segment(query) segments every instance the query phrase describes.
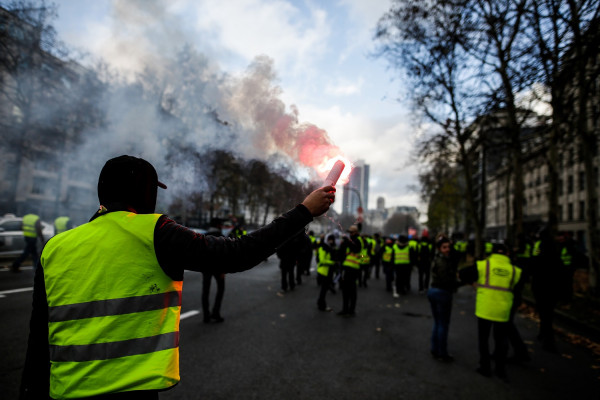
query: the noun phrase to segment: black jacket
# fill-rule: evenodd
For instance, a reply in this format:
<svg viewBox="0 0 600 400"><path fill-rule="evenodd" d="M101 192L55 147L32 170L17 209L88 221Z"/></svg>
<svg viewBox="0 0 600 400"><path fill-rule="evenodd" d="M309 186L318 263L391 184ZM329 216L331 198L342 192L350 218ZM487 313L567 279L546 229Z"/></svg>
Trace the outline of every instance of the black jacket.
<svg viewBox="0 0 600 400"><path fill-rule="evenodd" d="M302 205L298 205L266 226L240 238L219 237L199 234L179 224L163 215L157 221L154 231L154 248L159 265L172 280L182 281L184 270L203 272L224 273L240 272L252 268L264 260L276 250L284 241L303 229L312 219L310 212ZM48 334L48 307L45 288L43 267L38 263L34 279L33 308L30 323L30 331L26 358L21 385L21 399L35 399L48 398L50 368Z"/></svg>

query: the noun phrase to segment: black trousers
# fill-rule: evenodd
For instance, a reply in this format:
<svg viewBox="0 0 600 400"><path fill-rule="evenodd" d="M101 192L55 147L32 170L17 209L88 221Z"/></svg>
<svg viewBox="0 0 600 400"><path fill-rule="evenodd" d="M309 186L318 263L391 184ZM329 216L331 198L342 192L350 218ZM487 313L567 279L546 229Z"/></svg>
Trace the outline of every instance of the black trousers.
<svg viewBox="0 0 600 400"><path fill-rule="evenodd" d="M325 309L327 306L326 299L326 295L328 291L332 289L332 282L334 267L329 267L328 275L326 276L317 273L317 279L320 286L320 290L318 299L317 304L319 309Z"/></svg>
<svg viewBox="0 0 600 400"><path fill-rule="evenodd" d="M410 289L410 277L412 269L412 265L408 264L394 264L394 270L396 281L396 289L399 294L406 294Z"/></svg>
<svg viewBox="0 0 600 400"><path fill-rule="evenodd" d="M214 274L210 272L203 272L203 279L202 302L203 312L205 318L212 316L220 317L220 310L224 293L225 287L225 274ZM217 292L215 297L215 301L212 309L212 313L210 312L209 299L210 289L213 276L217 284Z"/></svg>
<svg viewBox="0 0 600 400"><path fill-rule="evenodd" d="M507 336L508 323L504 322L496 322L481 318L478 318L478 343L480 358L480 368L486 372L491 372L491 357L489 347L489 340L490 334L493 330L494 346L494 352L495 370L498 375L505 375L506 373L505 367L508 348L508 334Z"/></svg>
<svg viewBox="0 0 600 400"><path fill-rule="evenodd" d="M429 285L430 277L430 263L423 263L418 265L418 273L419 291L422 291L428 289Z"/></svg>
<svg viewBox="0 0 600 400"><path fill-rule="evenodd" d="M285 291L289 289L292 290L295 288L295 282L294 271L296 264L295 260L280 260L281 280L281 289Z"/></svg>
<svg viewBox="0 0 600 400"><path fill-rule="evenodd" d="M12 265L13 270L18 269L22 263L29 255L31 256L34 268L34 270L39 259L39 255L37 251L37 244L38 238L24 237L25 247L19 258L14 261Z"/></svg>
<svg viewBox="0 0 600 400"><path fill-rule="evenodd" d="M342 291L343 303L342 312L347 313L351 313L355 312L356 305L357 301L357 281L360 275L360 270L355 268L349 267L343 267L342 286Z"/></svg>
<svg viewBox="0 0 600 400"><path fill-rule="evenodd" d="M394 282L394 273L395 273L393 264L388 262L384 262L383 265L383 270L385 275L386 283L386 291L392 291L392 286Z"/></svg>

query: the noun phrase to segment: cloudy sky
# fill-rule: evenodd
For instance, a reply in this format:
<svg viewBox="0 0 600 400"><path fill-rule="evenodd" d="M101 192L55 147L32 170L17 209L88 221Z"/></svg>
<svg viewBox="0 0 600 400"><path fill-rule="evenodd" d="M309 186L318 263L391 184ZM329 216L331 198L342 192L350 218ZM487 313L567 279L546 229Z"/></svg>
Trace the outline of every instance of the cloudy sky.
<svg viewBox="0 0 600 400"><path fill-rule="evenodd" d="M143 52L149 53L161 41L174 41L188 42L205 55L221 70L232 75L241 74L257 55L266 55L273 60L282 99L287 106L296 105L301 122L311 123L326 131L333 142L352 160L362 159L371 166L369 208L375 208L377 196L385 197L386 206L415 205L424 213L425 209L409 186L416 184L417 167L411 157L416 128L412 124L407 105L396 100L401 94L401 83L383 60L371 57L374 48L373 33L377 21L389 7L389 0L331 0L327 1L305 0L134 0L122 1L100 0L57 0L59 18L55 24L61 40L69 45L85 50L127 74L139 70ZM139 29L143 29L148 42L139 39ZM128 47L126 37L137 37ZM342 201L338 201L335 208L340 211Z"/></svg>

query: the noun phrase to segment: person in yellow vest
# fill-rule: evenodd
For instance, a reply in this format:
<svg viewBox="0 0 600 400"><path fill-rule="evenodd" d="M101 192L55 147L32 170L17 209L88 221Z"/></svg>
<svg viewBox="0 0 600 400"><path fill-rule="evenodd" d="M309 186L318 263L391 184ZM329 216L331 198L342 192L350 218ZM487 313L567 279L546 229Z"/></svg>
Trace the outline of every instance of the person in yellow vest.
<svg viewBox="0 0 600 400"><path fill-rule="evenodd" d="M418 244L418 250L417 254L418 262L418 281L419 293L425 293L429 287L431 264L433 257L433 246L430 241L428 236L422 236Z"/></svg>
<svg viewBox="0 0 600 400"><path fill-rule="evenodd" d="M513 292L521 277L521 269L511 264L507 246L501 243L495 244L490 257L481 261L477 261L476 265L461 269L459 273L461 283L466 284L476 283L477 291L476 297L475 312L478 322L478 343L480 359L477 372L485 376L491 376L492 372L491 365L491 357L489 349L489 339L492 329L495 347L494 352L494 374L504 381L508 380L505 367L508 348L507 328L513 301Z"/></svg>
<svg viewBox="0 0 600 400"><path fill-rule="evenodd" d="M348 230L349 236L344 236L340 249L340 254L345 257L342 263L342 301L343 299L342 309L337 315L348 317L354 316L357 302L357 282L360 277L360 270L362 254L362 243L360 240L360 233L356 225L351 225Z"/></svg>
<svg viewBox="0 0 600 400"><path fill-rule="evenodd" d="M386 282L386 292L393 292L394 278L394 246L395 242L390 236L384 239L384 243L381 254L381 258L383 270L385 276Z"/></svg>
<svg viewBox="0 0 600 400"><path fill-rule="evenodd" d="M405 235L400 235L397 242L393 247L394 253L394 267L395 283L393 297L397 298L401 295L407 294L410 288L409 282L410 278L410 272L412 268L411 259L411 249L408 243L408 239Z"/></svg>
<svg viewBox="0 0 600 400"><path fill-rule="evenodd" d="M205 236L178 224L164 215L154 213L158 187L167 188L158 180L156 169L146 160L130 156L120 156L107 161L99 174L98 195L101 206L88 222L50 239L43 250L34 281L33 306L27 352L20 391L22 399L99 397L103 399L132 398L157 399L159 391L171 388L179 382L179 327L183 274L186 269L200 272L208 270L224 273L239 272L256 266L287 240L305 227L313 218L326 212L335 199L335 187L329 186L312 191L301 203L266 226L240 238Z"/></svg>
<svg viewBox="0 0 600 400"><path fill-rule="evenodd" d="M60 216L55 219L54 224L55 235L66 231L70 229L72 229L72 224L71 219L67 216Z"/></svg>
<svg viewBox="0 0 600 400"><path fill-rule="evenodd" d="M16 273L20 272L20 266L30 255L35 270L39 256L37 248L37 243L39 239L43 245L45 240L42 231L42 226L40 217L32 212L24 216L22 220L23 231L23 235L25 246L21 255L12 264L11 271Z"/></svg>
<svg viewBox="0 0 600 400"><path fill-rule="evenodd" d="M383 250L384 244L384 240L378 232L373 235L373 243L371 255L371 262L372 270L374 270L375 278L378 279L380 278L381 262L381 258Z"/></svg>
<svg viewBox="0 0 600 400"><path fill-rule="evenodd" d="M332 286L333 276L338 258L335 239L334 235L328 235L326 239L320 243L317 249L319 256L319 260L317 268L317 282L321 288L317 302L318 309L322 311L331 311L332 309L327 306L326 297L327 292L331 290L334 294L335 292Z"/></svg>
<svg viewBox="0 0 600 400"><path fill-rule="evenodd" d="M371 263L370 259L371 247L371 240L369 236L365 234L363 234L358 237L361 245L360 272L359 281L359 287L367 287L367 281L369 277L370 273L370 267Z"/></svg>

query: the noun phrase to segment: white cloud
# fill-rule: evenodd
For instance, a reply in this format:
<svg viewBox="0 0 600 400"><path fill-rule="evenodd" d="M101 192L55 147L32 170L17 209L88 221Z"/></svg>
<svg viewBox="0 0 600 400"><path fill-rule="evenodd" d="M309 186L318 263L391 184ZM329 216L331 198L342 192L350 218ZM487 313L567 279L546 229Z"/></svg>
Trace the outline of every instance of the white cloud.
<svg viewBox="0 0 600 400"><path fill-rule="evenodd" d="M325 89L325 93L338 97L339 96L346 96L355 94L360 93L362 87L364 83L364 78L360 77L357 82L353 83L343 80L339 79L335 84L328 84Z"/></svg>
<svg viewBox="0 0 600 400"><path fill-rule="evenodd" d="M278 1L243 0L220 2L205 0L201 2L192 2L197 8L196 28L201 32L208 32L225 48L248 61L258 55L265 54L274 59L279 68L292 68L298 71L311 68L311 62L316 54L322 53L330 32L326 12L318 8L311 8L308 15L304 14L290 2Z"/></svg>

